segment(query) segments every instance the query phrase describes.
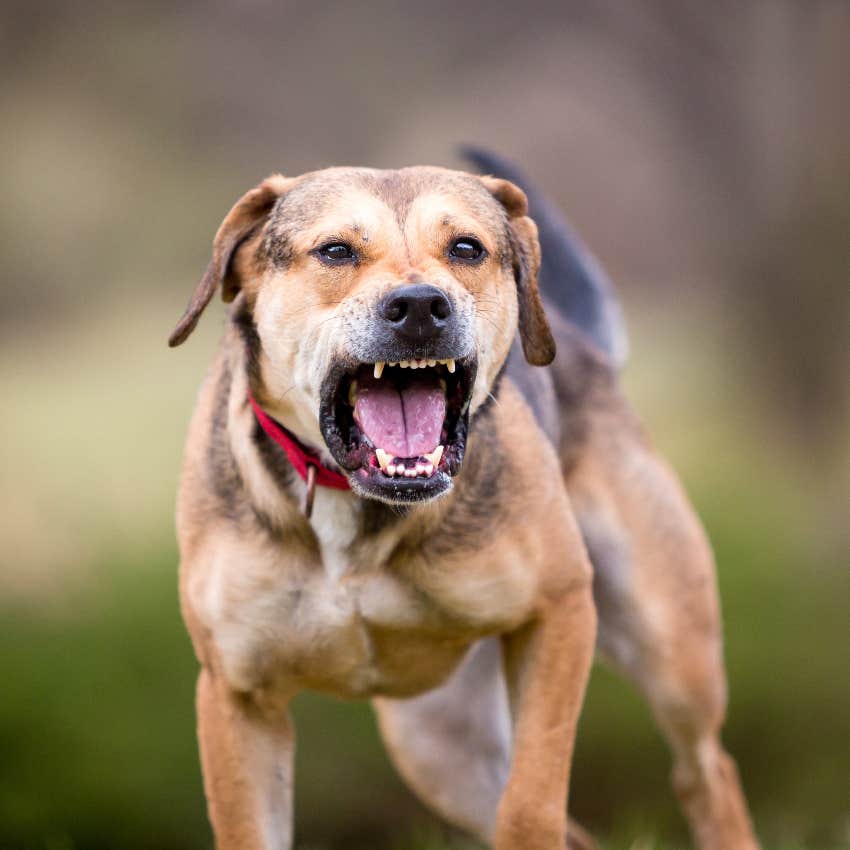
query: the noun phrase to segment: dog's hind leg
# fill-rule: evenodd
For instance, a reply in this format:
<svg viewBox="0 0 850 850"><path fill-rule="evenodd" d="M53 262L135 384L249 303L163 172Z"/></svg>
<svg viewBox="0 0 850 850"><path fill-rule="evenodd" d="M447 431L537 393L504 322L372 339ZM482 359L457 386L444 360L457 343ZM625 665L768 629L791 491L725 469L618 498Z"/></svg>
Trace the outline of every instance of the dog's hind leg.
<svg viewBox="0 0 850 850"><path fill-rule="evenodd" d="M499 639L491 638L480 642L473 647L459 668L444 685L419 697L404 700L374 699L381 732L394 764L408 784L423 801L445 819L488 844L492 844L498 805L510 772L511 750L511 725L507 691L502 670L502 654ZM573 850L595 850L596 845L587 833L571 819L568 829L568 849Z"/></svg>
<svg viewBox="0 0 850 850"><path fill-rule="evenodd" d="M758 848L734 762L721 745L720 734L726 707L726 680L723 666L721 624L713 558L703 531L674 475L637 435L617 427L591 435L566 483L594 566L594 592L599 620L598 645L602 655L636 684L647 698L655 718L672 751L674 762L672 782L700 850L754 850Z"/></svg>

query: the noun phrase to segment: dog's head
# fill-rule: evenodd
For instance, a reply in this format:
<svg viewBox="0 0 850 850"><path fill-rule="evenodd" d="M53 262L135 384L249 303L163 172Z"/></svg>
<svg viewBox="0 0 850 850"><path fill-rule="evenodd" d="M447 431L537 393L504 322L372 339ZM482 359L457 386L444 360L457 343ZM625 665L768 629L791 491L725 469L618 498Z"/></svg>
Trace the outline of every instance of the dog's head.
<svg viewBox="0 0 850 850"><path fill-rule="evenodd" d="M470 415L485 401L519 327L525 357L536 366L550 363L555 347L538 294L536 278L540 257L536 226L526 215L526 195L509 181L434 168L416 167L391 172L338 167L293 178L272 176L242 197L228 214L215 236L212 259L169 343L175 346L186 340L219 284L225 301L239 300L239 312L249 325L245 335L253 361L252 390L260 403L308 444L325 445L358 494L391 503L425 501L447 491L462 464Z"/></svg>

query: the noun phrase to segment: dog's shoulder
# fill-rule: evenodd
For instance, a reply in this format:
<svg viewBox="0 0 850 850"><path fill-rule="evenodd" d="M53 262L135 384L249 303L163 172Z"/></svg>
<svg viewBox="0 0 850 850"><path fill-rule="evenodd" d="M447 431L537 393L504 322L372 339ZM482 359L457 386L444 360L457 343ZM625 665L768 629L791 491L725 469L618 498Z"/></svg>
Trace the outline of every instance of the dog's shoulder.
<svg viewBox="0 0 850 850"><path fill-rule="evenodd" d="M188 540L226 525L237 530L241 536L252 535L277 537L303 526L294 497L290 492L296 473L284 455L268 439L250 411L244 345L239 328L231 325L226 331L214 362L201 387L187 436L178 497L178 531L183 549Z"/></svg>

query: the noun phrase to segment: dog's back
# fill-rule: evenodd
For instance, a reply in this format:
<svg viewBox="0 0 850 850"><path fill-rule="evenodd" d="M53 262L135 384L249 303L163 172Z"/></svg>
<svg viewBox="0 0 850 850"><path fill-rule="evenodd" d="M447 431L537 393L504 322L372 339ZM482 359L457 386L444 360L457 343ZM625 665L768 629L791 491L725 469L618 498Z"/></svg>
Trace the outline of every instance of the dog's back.
<svg viewBox="0 0 850 850"><path fill-rule="evenodd" d="M543 431L558 450L565 473L571 468L594 419L594 413L602 409L616 409L620 430L623 421L631 419L627 403L618 390L617 374L627 355L628 343L623 315L612 284L595 258L582 243L560 212L514 163L496 154L478 148L465 148L463 154L482 171L510 180L520 186L528 197L529 214L537 224L541 249L541 262L538 281L557 348L555 361L545 369L529 366L518 343L514 345L507 363L506 374L519 388Z"/></svg>
<svg viewBox="0 0 850 850"><path fill-rule="evenodd" d="M537 282L546 303L547 315L551 318L557 314L564 322L578 329L588 342L605 354L615 368L622 365L627 356L628 342L623 316L612 285L599 263L583 244L560 212L514 163L496 154L476 148L464 148L464 155L483 172L512 181L523 189L528 199L529 214L537 225L541 251L541 264ZM569 335L565 330L563 334L565 344L569 344Z"/></svg>

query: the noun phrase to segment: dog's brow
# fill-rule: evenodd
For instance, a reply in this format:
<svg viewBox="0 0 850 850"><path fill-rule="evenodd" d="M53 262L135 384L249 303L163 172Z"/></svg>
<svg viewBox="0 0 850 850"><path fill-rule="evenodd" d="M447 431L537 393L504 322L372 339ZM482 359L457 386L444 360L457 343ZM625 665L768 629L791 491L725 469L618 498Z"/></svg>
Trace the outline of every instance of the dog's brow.
<svg viewBox="0 0 850 850"><path fill-rule="evenodd" d="M400 172L388 172L379 176L369 175L363 179L364 185L391 210L401 231L403 231L410 208L416 198L424 190L424 182L421 177L415 178L408 174Z"/></svg>

